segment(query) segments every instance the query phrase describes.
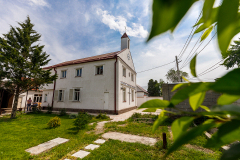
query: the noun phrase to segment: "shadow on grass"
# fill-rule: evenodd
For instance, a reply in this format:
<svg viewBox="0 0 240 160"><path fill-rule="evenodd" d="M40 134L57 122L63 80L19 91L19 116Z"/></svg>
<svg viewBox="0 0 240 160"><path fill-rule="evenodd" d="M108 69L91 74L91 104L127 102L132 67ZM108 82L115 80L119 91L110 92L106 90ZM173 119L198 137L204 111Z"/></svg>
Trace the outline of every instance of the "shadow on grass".
<svg viewBox="0 0 240 160"><path fill-rule="evenodd" d="M73 134L74 135L78 134L81 130L80 130L76 127L71 127L73 128L69 128L67 133L69 134Z"/></svg>

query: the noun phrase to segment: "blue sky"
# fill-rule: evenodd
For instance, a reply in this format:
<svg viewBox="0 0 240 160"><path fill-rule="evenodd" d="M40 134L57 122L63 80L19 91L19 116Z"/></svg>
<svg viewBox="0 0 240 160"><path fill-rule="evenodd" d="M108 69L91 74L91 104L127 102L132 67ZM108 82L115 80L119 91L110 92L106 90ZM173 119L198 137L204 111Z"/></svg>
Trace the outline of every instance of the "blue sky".
<svg viewBox="0 0 240 160"><path fill-rule="evenodd" d="M131 42L131 52L135 67L137 72L159 66L165 64L174 60L176 55L178 55L183 47L186 40L201 10L202 5L202 1L195 3L182 22L177 28L173 34L166 33L153 39L147 44L146 39L150 31L152 13L151 8L152 2L149 0L116 0L114 1L104 0L17 0L0 0L0 36L9 31L9 25L17 26L17 22L25 21L27 14L35 25L34 29L42 35L40 43L45 45L45 51L50 54L51 62L48 64L51 65L65 61L87 57L116 51L120 50L120 37L125 31L125 25ZM203 71L220 60L221 56L215 39L199 54L197 70L199 73ZM148 80L151 79L159 80L161 78L166 80L166 72L171 68L175 67L175 63L150 71L137 74L137 83L142 86L147 86ZM201 77L204 81L209 81L226 73L224 66L219 68ZM182 58L183 62L196 42L200 35L196 34L193 38L188 48ZM202 45L198 51L206 44L214 33L214 31L207 40ZM190 73L187 65L183 70Z"/></svg>

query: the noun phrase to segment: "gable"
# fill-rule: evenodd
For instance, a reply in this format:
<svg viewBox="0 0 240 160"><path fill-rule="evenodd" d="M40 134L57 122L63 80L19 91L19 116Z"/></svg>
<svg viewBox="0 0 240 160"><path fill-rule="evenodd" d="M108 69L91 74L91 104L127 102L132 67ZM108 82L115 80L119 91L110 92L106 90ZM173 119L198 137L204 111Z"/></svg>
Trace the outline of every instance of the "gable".
<svg viewBox="0 0 240 160"><path fill-rule="evenodd" d="M119 57L130 67L135 71L135 69L133 61L130 50L128 49L126 49L126 50L122 52L119 54L118 53L118 57ZM129 60L128 58L129 56Z"/></svg>

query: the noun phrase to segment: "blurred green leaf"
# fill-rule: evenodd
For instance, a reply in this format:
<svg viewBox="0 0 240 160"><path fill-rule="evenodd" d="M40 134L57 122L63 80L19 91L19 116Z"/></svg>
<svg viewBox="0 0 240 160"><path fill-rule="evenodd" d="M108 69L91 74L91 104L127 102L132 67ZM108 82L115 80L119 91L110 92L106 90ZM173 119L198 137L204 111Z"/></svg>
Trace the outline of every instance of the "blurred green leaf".
<svg viewBox="0 0 240 160"><path fill-rule="evenodd" d="M191 74L195 77L197 77L196 72L196 59L197 55L195 55L192 59L190 63Z"/></svg>
<svg viewBox="0 0 240 160"><path fill-rule="evenodd" d="M181 89L177 92L176 92L170 101L173 105L175 105L194 95L198 93L207 91L212 84L211 82L199 82L197 83L189 83L189 85L182 89Z"/></svg>
<svg viewBox="0 0 240 160"><path fill-rule="evenodd" d="M219 79L212 85L209 87L213 90L217 92L224 93L232 95L240 95L240 67L229 72L225 75Z"/></svg>
<svg viewBox="0 0 240 160"><path fill-rule="evenodd" d="M166 154L165 153L165 157L171 153L176 150L181 146L187 143L191 140L195 138L200 135L201 135L206 131L210 129L215 126L215 124L213 120L206 120L204 124L200 125L189 130L179 136L168 150Z"/></svg>
<svg viewBox="0 0 240 160"><path fill-rule="evenodd" d="M180 88L188 85L188 83L178 83L180 84L176 84L173 88L171 92L172 92Z"/></svg>
<svg viewBox="0 0 240 160"><path fill-rule="evenodd" d="M228 144L240 139L240 120L238 120L234 119L233 121L227 122L219 127L217 132L213 135L211 139L209 139L206 145L206 147L211 148L218 148L226 144Z"/></svg>
<svg viewBox="0 0 240 160"><path fill-rule="evenodd" d="M208 28L203 34L201 38L201 41L205 40L211 32L213 30L213 26L212 26Z"/></svg>
<svg viewBox="0 0 240 160"><path fill-rule="evenodd" d="M200 92L194 95L189 97L189 103L191 106L194 112L195 111L200 107L200 106L203 102L205 97L206 92Z"/></svg>
<svg viewBox="0 0 240 160"><path fill-rule="evenodd" d="M185 81L190 83L190 81L186 78L183 76L182 77Z"/></svg>
<svg viewBox="0 0 240 160"><path fill-rule="evenodd" d="M218 114L216 113L223 114L228 114L233 115L240 116L240 106L236 105L226 105L222 106L217 106L210 110L212 111L206 114L208 114L212 113L213 114Z"/></svg>
<svg viewBox="0 0 240 160"><path fill-rule="evenodd" d="M238 26L237 25L238 12L239 4L239 0L230 0L232 1L227 0L223 0L222 4L220 7L217 20L218 24L217 30L218 38L218 42L220 50L223 55L225 54L227 50L231 40L236 33L237 35L236 31Z"/></svg>
<svg viewBox="0 0 240 160"><path fill-rule="evenodd" d="M158 117L158 119L154 122L152 130L152 132L155 132L158 126L159 126L169 117L165 116L165 111L161 111L161 112Z"/></svg>
<svg viewBox="0 0 240 160"><path fill-rule="evenodd" d="M204 20L204 22L206 22L210 19L213 5L215 1L216 0L205 0L203 8L203 16L202 16Z"/></svg>
<svg viewBox="0 0 240 160"><path fill-rule="evenodd" d="M182 134L187 131L188 128L194 119L194 117L183 117L176 119L172 124L171 128L173 135L174 139L178 139L178 137Z"/></svg>
<svg viewBox="0 0 240 160"><path fill-rule="evenodd" d="M228 150L224 151L220 160L236 160L240 158L240 151L239 153L240 149L240 143L238 143L236 144L231 146Z"/></svg>
<svg viewBox="0 0 240 160"><path fill-rule="evenodd" d="M217 103L219 105L224 105L231 104L239 99L240 99L240 95L234 95L224 94L222 95L218 98Z"/></svg>
<svg viewBox="0 0 240 160"><path fill-rule="evenodd" d="M142 104L139 108L164 108L171 107L171 105L169 101L165 100L155 99L151 99L153 100L150 100Z"/></svg>
<svg viewBox="0 0 240 160"><path fill-rule="evenodd" d="M196 0L153 0L152 11L153 11L152 22L152 26L150 34L147 41L148 41L154 37L169 30L173 31L178 24L190 8Z"/></svg>
<svg viewBox="0 0 240 160"><path fill-rule="evenodd" d="M208 112L210 112L210 109L206 106L200 105L201 108Z"/></svg>

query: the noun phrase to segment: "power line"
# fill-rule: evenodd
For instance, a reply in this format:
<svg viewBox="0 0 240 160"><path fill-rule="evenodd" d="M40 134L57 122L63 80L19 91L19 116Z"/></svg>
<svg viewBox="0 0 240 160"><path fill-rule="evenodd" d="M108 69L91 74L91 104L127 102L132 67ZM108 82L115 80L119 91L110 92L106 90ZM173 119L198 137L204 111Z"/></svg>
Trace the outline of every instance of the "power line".
<svg viewBox="0 0 240 160"><path fill-rule="evenodd" d="M205 46L202 48L203 49L194 55L196 55L200 54L206 47L211 41L215 36L217 32L215 32L215 33ZM188 61L185 65L181 67L181 69L188 65L190 61ZM193 55L192 56L188 59L192 59ZM200 46L199 46L196 50L200 47ZM201 45L203 43L199 44Z"/></svg>
<svg viewBox="0 0 240 160"><path fill-rule="evenodd" d="M188 37L186 42L185 42L184 46L181 51L179 55L178 54L179 59L180 59L186 50L193 37L194 34L193 34L192 33L194 29L195 27L193 27ZM201 15L202 11L201 12L198 17L197 21L195 22L195 26L196 25ZM190 37L190 35L191 37L191 39L190 38L189 42L188 41L188 40ZM198 27L196 27L196 28L195 32L196 31ZM193 35L191 36L191 35L191 34ZM187 44L187 43L187 42L189 43ZM186 47L186 43L187 45Z"/></svg>
<svg viewBox="0 0 240 160"><path fill-rule="evenodd" d="M146 70L138 72L136 73L140 73L144 72L158 68L162 67L175 62L174 60L173 62L172 62L159 66Z"/></svg>
<svg viewBox="0 0 240 160"><path fill-rule="evenodd" d="M217 66L216 68L214 68L211 70L201 75L198 75L199 77L204 75L220 67L222 65Z"/></svg>
<svg viewBox="0 0 240 160"><path fill-rule="evenodd" d="M204 75L206 71L207 71L215 66L225 60L223 59L221 60L209 68L197 75L199 76Z"/></svg>

